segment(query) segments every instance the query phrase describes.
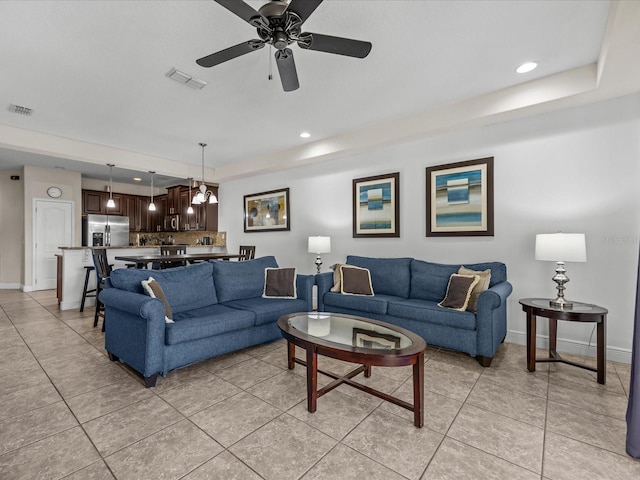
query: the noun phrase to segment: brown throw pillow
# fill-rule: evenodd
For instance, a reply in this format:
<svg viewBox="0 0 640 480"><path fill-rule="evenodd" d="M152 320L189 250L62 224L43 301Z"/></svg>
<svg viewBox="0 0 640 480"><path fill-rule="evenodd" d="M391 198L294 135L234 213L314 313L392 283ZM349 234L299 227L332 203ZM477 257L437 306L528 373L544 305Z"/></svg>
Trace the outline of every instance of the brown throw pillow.
<svg viewBox="0 0 640 480"><path fill-rule="evenodd" d="M340 265L341 289L342 294L374 296L371 280L369 269L346 265Z"/></svg>
<svg viewBox="0 0 640 480"><path fill-rule="evenodd" d="M262 298L297 298L296 289L296 275L295 268L265 268L265 283Z"/></svg>
<svg viewBox="0 0 640 480"><path fill-rule="evenodd" d="M333 271L334 272L333 281L334 279L334 284L330 291L340 293L341 291L341 285L340 266L344 264L335 264L330 267Z"/></svg>
<svg viewBox="0 0 640 480"><path fill-rule="evenodd" d="M478 275L466 275L452 274L450 277L445 298L437 305L444 307L462 311L466 310L468 305L472 290L479 280Z"/></svg>
<svg viewBox="0 0 640 480"><path fill-rule="evenodd" d="M149 277L148 280L144 280L141 282L143 289L150 297L160 299L164 305L165 309L165 323L174 323L172 316L172 310L167 300L163 290L159 283L152 277Z"/></svg>
<svg viewBox="0 0 640 480"><path fill-rule="evenodd" d="M476 275L479 277L479 281L473 289L467 308L467 310L475 313L477 310L477 304L478 298L481 293L489 288L491 277L491 270L487 269L483 271L475 271L467 268L462 265L459 269L458 274L465 275Z"/></svg>

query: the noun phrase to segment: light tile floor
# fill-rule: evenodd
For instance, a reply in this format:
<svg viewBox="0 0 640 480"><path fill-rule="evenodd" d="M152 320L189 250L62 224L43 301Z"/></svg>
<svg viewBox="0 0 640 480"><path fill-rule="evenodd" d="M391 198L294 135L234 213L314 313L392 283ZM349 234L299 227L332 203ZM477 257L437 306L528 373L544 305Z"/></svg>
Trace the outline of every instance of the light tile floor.
<svg viewBox="0 0 640 480"><path fill-rule="evenodd" d="M278 479L526 479L640 479L640 463L625 454L625 422L630 366L608 362L607 386L597 385L594 373L566 365L539 364L536 373L526 372L524 346L504 343L490 368L483 368L467 355L429 348L425 368L425 428L414 428L411 413L344 385L318 400L318 412L308 414L303 366L287 371L285 341L279 341L173 371L152 389L145 389L140 379L124 366L109 361L103 348L103 334L93 326L93 311L60 311L53 291L26 293L0 289L0 477L4 479ZM367 383L411 402L412 393L411 368L375 368ZM321 367L343 373L350 365L321 357Z"/></svg>

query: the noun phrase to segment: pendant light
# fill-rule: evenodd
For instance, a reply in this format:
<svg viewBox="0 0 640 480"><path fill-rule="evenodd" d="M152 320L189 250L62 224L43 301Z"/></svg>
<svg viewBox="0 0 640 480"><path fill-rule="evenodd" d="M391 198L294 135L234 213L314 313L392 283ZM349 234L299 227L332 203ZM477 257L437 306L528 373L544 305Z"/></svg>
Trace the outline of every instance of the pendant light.
<svg viewBox="0 0 640 480"><path fill-rule="evenodd" d="M154 194L154 189L153 176L155 173L155 171L148 171L151 175L151 201L149 205L148 210L153 212L156 211L156 207L153 200Z"/></svg>
<svg viewBox="0 0 640 480"><path fill-rule="evenodd" d="M112 164L106 164L109 166L110 170L110 178L109 195L109 199L106 204L107 208L115 208L115 203L112 196L113 187L112 186L112 168L116 165Z"/></svg>
<svg viewBox="0 0 640 480"><path fill-rule="evenodd" d="M191 195L191 185L193 180L192 178L188 178L189 185L189 189L188 198L192 198ZM187 214L190 215L194 213L193 207L190 204L187 209Z"/></svg>
<svg viewBox="0 0 640 480"><path fill-rule="evenodd" d="M205 143L199 143L202 149L202 180L199 186L199 190L194 196L191 203L196 205L206 203L213 204L218 203L218 200L214 193L210 190L208 190L204 180L204 148L208 145Z"/></svg>

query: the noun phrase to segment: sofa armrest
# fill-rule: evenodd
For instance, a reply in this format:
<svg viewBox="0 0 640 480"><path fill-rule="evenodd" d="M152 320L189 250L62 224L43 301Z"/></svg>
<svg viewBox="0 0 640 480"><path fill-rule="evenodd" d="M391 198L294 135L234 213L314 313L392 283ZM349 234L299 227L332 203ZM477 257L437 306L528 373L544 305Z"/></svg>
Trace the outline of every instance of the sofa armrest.
<svg viewBox="0 0 640 480"><path fill-rule="evenodd" d="M116 356L146 377L162 372L165 340L165 309L161 301L142 294L130 292L116 288L107 288L99 294L99 299L105 306L105 347L108 352Z"/></svg>
<svg viewBox="0 0 640 480"><path fill-rule="evenodd" d="M333 279L335 275L331 272L324 272L326 273L316 274L315 277L315 283L317 286L317 299L318 311L325 311L324 306L324 295L333 287L334 283Z"/></svg>
<svg viewBox="0 0 640 480"><path fill-rule="evenodd" d="M508 281L503 281L482 292L478 298L476 318L477 342L477 354L484 357L492 358L499 345L505 338L507 329L506 310L507 297L512 293L512 286Z"/></svg>
<svg viewBox="0 0 640 480"><path fill-rule="evenodd" d="M306 301L307 305L307 311L313 311L313 288L315 280L315 275L304 275L298 274L296 278L296 287L297 297Z"/></svg>

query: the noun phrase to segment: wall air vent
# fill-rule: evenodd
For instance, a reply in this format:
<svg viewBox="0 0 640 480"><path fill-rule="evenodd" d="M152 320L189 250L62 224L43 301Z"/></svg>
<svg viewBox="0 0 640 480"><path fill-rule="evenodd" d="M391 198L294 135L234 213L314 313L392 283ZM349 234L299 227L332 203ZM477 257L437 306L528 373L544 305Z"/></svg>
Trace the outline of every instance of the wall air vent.
<svg viewBox="0 0 640 480"><path fill-rule="evenodd" d="M33 110L30 108L23 106L12 104L10 104L9 109L9 111L15 113L23 115L29 116L32 114Z"/></svg>
<svg viewBox="0 0 640 480"><path fill-rule="evenodd" d="M167 72L166 76L178 82L190 87L194 89L200 89L204 88L207 84L207 82L180 71L173 67L169 72Z"/></svg>

